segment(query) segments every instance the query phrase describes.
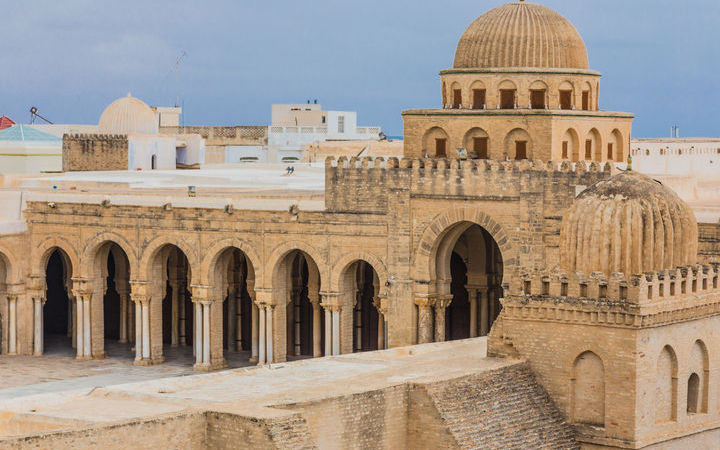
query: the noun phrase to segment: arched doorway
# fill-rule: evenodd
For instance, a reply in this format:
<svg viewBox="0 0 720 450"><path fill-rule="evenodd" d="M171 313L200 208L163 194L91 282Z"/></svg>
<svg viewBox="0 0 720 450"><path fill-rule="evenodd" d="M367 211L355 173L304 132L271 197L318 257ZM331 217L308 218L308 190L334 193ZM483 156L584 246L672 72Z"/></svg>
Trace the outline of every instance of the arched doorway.
<svg viewBox="0 0 720 450"><path fill-rule="evenodd" d="M192 344L194 343L195 309L189 289L191 276L191 270L187 256L181 249L171 243L156 250L152 260L150 275L151 284L149 298L143 303L135 305L136 329L136 346L135 360L137 364L154 364L167 360L182 361L192 365L191 354L189 348L193 349L193 356L197 351ZM139 323L141 332L137 331Z"/></svg>
<svg viewBox="0 0 720 450"><path fill-rule="evenodd" d="M346 297L344 303L352 312L352 324L353 328L352 341L352 351L357 352L384 349L386 340L385 335L384 318L378 313L380 284L376 270L367 261L358 260L346 267L341 280L341 290Z"/></svg>
<svg viewBox="0 0 720 450"><path fill-rule="evenodd" d="M42 338L44 354L68 356L74 356L76 330L75 323L75 305L72 300L72 265L66 252L59 248L51 250L45 269L46 293L46 301L43 310Z"/></svg>
<svg viewBox="0 0 720 450"><path fill-rule="evenodd" d="M501 308L500 301L503 295L502 283L503 273L503 258L497 243L489 232L479 225L467 221L452 226L444 235L438 248L436 263L436 340L456 340L487 335Z"/></svg>
<svg viewBox="0 0 720 450"><path fill-rule="evenodd" d="M216 296L223 299L222 308L222 347L226 363L231 366L239 366L246 365L251 357L251 351L255 346L255 351L252 356L257 357L257 339L253 340L253 317L257 317L257 311L253 301L254 294L255 274L253 265L243 252L236 248L227 248L221 252L216 261L211 276L211 281L217 292ZM212 354L212 350L218 349L220 342L211 345L211 362L216 361L219 365L223 355Z"/></svg>
<svg viewBox="0 0 720 450"><path fill-rule="evenodd" d="M109 353L113 356L124 356L132 359L131 345L134 341L134 310L130 301L130 266L128 258L124 250L117 244L113 242L106 242L100 246L95 254L92 268L93 296L102 299L102 318L103 328L99 330L91 330L92 339L102 339L102 343L98 342L93 345L94 348L103 348L105 353ZM99 303L95 300L91 300L94 306Z"/></svg>
<svg viewBox="0 0 720 450"><path fill-rule="evenodd" d="M287 283L289 287L287 295L288 301L286 306L287 330L287 353L288 359L322 356L322 350L324 343L323 313L319 305L319 274L315 263L306 253L299 251L294 251L286 257L289 268Z"/></svg>

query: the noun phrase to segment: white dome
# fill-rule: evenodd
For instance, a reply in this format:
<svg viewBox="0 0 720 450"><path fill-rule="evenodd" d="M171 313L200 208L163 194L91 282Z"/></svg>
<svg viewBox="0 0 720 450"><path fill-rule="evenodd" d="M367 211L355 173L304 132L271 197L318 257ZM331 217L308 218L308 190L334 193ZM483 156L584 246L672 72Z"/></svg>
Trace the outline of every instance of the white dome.
<svg viewBox="0 0 720 450"><path fill-rule="evenodd" d="M101 116L99 123L99 132L105 134L124 134L131 133L154 134L158 134L158 125L155 114L149 106L139 99L131 97L129 93L128 96L119 99L110 104L105 110Z"/></svg>

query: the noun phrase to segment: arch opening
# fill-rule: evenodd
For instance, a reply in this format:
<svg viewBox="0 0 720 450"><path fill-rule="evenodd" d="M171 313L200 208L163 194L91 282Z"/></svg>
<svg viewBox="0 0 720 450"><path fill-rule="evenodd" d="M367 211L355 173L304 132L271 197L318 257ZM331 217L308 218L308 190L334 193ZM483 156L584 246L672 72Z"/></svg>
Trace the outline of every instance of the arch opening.
<svg viewBox="0 0 720 450"><path fill-rule="evenodd" d="M426 155L433 156L439 158L444 158L448 156L449 140L448 134L441 127L433 127L425 132L423 139L423 153Z"/></svg>
<svg viewBox="0 0 720 450"><path fill-rule="evenodd" d="M74 318L75 304L72 293L72 283L73 269L68 254L58 246L51 250L45 266L46 300L42 314L43 322L42 326L43 332L42 340L44 354L68 356L75 356L73 350L76 346L75 339L77 328Z"/></svg>
<svg viewBox="0 0 720 450"><path fill-rule="evenodd" d="M602 359L592 351L586 351L577 357L573 365L572 394L572 412L573 422L582 423L595 426L604 427L605 423L605 392L604 365Z"/></svg>
<svg viewBox="0 0 720 450"><path fill-rule="evenodd" d="M384 318L378 311L380 286L378 274L371 264L363 260L357 260L349 265L344 271L341 280L341 290L345 298L343 302L352 313L352 352L372 351L386 348L385 344L386 338Z"/></svg>
<svg viewBox="0 0 720 450"><path fill-rule="evenodd" d="M116 243L109 241L100 245L93 256L90 276L93 293L90 312L95 315L95 320L91 326L98 327L102 322L102 329L91 329L92 342L91 347L95 349L95 355L104 352L114 356L134 357L131 348L134 341L134 310L130 297L130 264L126 252ZM102 313L102 319L97 318Z"/></svg>
<svg viewBox="0 0 720 450"><path fill-rule="evenodd" d="M185 360L189 353L188 347L192 347L194 356L198 351L195 347L196 336L195 305L192 301L192 294L189 288L191 279L191 269L188 258L180 248L172 244L166 244L157 250L152 260L150 271L151 281L149 307L150 334L149 338L150 348L142 350L142 359L149 358L153 361L161 361L166 359Z"/></svg>
<svg viewBox="0 0 720 450"><path fill-rule="evenodd" d="M290 360L323 356L325 352L325 312L320 303L320 276L317 265L310 255L300 250L293 250L283 257L275 272L273 286L277 287L278 296L276 297L278 304L275 320L278 325L277 330L284 330L284 348L278 348L276 359L282 360L286 358Z"/></svg>
<svg viewBox="0 0 720 450"><path fill-rule="evenodd" d="M677 420L677 392L678 370L677 359L674 350L669 346L665 346L658 357L657 368L656 391L655 396L657 400L657 406L655 412L655 419L656 423L662 423Z"/></svg>
<svg viewBox="0 0 720 450"><path fill-rule="evenodd" d="M239 248L231 247L222 251L216 261L211 274L213 278L212 283L217 291L217 297L222 298L222 317L220 321L222 328L222 345L212 345L213 348L222 348L228 365L233 366L245 365L252 356L253 329L254 325L252 318L257 316L257 308L254 304L255 271L248 257ZM218 360L224 356L215 354L210 357Z"/></svg>
<svg viewBox="0 0 720 450"><path fill-rule="evenodd" d="M435 265L435 282L440 308L436 308L436 323L444 324L444 330L437 330L441 327L436 324L436 340L454 340L484 336L488 334L501 309L500 299L503 295L502 281L503 277L503 257L496 241L488 231L479 225L469 222L462 222L450 228L443 236L437 250ZM442 302L448 300L450 304L442 311ZM438 322L438 314L443 315Z"/></svg>

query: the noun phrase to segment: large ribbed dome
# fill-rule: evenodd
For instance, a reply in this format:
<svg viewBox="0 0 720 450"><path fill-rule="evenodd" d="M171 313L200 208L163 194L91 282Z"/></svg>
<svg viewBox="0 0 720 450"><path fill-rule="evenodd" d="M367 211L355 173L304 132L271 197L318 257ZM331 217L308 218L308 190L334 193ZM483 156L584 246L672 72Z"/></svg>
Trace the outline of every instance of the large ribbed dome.
<svg viewBox="0 0 720 450"><path fill-rule="evenodd" d="M512 67L547 68L588 69L588 59L585 44L574 26L561 15L543 6L524 2L514 2L495 8L475 20L467 29L460 39L456 53L454 67L466 69L475 68L508 68Z"/></svg>
<svg viewBox="0 0 720 450"><path fill-rule="evenodd" d="M132 97L128 93L128 96L119 99L110 104L105 110L101 116L99 123L99 132L105 134L122 134L133 133L154 134L158 134L158 124L154 112L149 106L139 99Z"/></svg>
<svg viewBox="0 0 720 450"><path fill-rule="evenodd" d="M692 210L669 188L637 172L623 172L588 188L577 197L573 206L563 219L561 233L561 251L564 268L571 271L577 270L589 274L593 272L603 272L608 275L614 272L620 272L627 276L649 271L672 269L697 263L698 227Z"/></svg>

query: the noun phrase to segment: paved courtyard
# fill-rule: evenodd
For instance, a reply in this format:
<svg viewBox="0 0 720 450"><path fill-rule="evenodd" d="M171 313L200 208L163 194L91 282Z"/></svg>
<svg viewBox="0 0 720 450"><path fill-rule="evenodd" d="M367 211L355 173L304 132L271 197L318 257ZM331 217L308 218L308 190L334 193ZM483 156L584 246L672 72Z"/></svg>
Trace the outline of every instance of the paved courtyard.
<svg viewBox="0 0 720 450"><path fill-rule="evenodd" d="M166 348L164 351L166 362L155 366L133 366L134 353L129 345L110 342L107 346L108 357L101 360L79 361L74 358L75 352L68 341L61 338L53 338L47 343L45 356L0 356L0 400L39 394L59 392L69 390L100 387L162 378L192 375L199 373L192 370L194 360L191 347ZM252 366L248 361L250 352L228 352L226 356L229 368Z"/></svg>

